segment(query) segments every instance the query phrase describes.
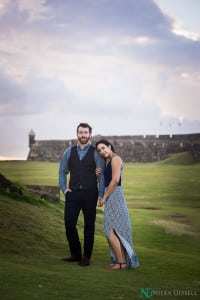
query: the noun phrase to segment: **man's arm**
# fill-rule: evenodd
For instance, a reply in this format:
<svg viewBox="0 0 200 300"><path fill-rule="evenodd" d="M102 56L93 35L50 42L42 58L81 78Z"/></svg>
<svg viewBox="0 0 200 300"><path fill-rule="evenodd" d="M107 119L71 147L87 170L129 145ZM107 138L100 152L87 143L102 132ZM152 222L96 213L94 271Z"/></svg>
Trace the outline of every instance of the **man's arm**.
<svg viewBox="0 0 200 300"><path fill-rule="evenodd" d="M71 147L70 147L66 149L61 159L59 169L59 185L64 194L65 190L66 192L67 186L67 177L66 177L69 171L68 165L68 161L70 156L71 151Z"/></svg>
<svg viewBox="0 0 200 300"><path fill-rule="evenodd" d="M102 197L104 193L105 185L104 173L105 163L104 159L100 156L98 152L95 149L94 153L94 157L96 165L96 167L100 168L101 170L101 171L98 177L99 193L99 197Z"/></svg>

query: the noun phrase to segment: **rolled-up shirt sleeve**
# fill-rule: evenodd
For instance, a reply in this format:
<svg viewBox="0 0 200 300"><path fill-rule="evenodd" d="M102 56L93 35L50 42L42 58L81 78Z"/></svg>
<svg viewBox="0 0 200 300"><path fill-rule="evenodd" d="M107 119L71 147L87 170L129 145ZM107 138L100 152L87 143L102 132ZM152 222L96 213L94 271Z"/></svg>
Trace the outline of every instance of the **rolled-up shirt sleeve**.
<svg viewBox="0 0 200 300"><path fill-rule="evenodd" d="M66 149L61 159L59 167L59 185L63 193L67 188L67 174L69 173L68 162L70 156L71 150L70 146L69 148Z"/></svg>
<svg viewBox="0 0 200 300"><path fill-rule="evenodd" d="M104 193L105 188L105 184L104 173L105 163L104 159L100 156L98 152L95 150L94 154L95 164L96 162L96 167L101 168L101 172L99 176L98 177L98 191L99 191L98 193L99 197L102 197Z"/></svg>

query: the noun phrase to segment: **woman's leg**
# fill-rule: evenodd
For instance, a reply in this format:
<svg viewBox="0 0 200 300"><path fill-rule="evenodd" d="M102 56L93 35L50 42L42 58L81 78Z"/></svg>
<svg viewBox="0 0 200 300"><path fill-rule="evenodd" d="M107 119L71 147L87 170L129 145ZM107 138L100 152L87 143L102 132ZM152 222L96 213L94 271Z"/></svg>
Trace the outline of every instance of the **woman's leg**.
<svg viewBox="0 0 200 300"><path fill-rule="evenodd" d="M127 268L126 263L126 252L118 237L113 229L110 231L109 238L109 242L110 246L112 249L116 257L117 263L109 267L112 269L114 269Z"/></svg>

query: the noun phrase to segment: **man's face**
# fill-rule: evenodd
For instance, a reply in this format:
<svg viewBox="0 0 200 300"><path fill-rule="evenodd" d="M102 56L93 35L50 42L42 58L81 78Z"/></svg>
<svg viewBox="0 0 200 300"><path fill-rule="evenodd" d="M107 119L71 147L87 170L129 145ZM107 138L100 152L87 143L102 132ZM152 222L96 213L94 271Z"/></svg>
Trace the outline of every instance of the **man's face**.
<svg viewBox="0 0 200 300"><path fill-rule="evenodd" d="M78 140L81 145L86 145L89 141L91 137L91 135L89 131L89 128L79 127L77 132L77 136Z"/></svg>

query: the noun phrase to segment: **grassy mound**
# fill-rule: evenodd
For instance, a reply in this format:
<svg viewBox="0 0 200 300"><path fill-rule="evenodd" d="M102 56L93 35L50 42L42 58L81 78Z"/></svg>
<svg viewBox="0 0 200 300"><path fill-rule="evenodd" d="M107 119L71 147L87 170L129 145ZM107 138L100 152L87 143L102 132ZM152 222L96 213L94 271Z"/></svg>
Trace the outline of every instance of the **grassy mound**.
<svg viewBox="0 0 200 300"><path fill-rule="evenodd" d="M174 154L170 154L166 159L158 163L161 163L159 164L178 165L187 165L196 164L200 163L200 153L196 152L184 152L182 153Z"/></svg>

